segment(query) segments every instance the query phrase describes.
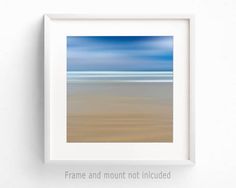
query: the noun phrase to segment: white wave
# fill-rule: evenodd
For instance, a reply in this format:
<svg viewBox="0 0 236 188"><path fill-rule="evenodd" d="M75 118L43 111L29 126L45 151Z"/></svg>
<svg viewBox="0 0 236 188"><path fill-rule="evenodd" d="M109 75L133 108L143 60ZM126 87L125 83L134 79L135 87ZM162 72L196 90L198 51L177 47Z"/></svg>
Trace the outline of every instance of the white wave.
<svg viewBox="0 0 236 188"><path fill-rule="evenodd" d="M160 71L156 72L140 71L131 72L119 71L105 71L101 72L101 71L92 72L88 72L82 71L84 72L67 72L67 81L70 82L172 82L173 80L173 72L166 72Z"/></svg>

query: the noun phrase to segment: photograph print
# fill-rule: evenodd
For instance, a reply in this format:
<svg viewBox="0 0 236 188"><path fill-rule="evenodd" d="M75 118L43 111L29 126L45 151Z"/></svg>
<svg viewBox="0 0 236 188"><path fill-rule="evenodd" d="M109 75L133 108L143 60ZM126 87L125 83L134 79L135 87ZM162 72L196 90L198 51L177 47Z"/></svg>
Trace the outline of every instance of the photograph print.
<svg viewBox="0 0 236 188"><path fill-rule="evenodd" d="M173 36L67 36L67 133L66 135L68 143L88 142L173 142Z"/></svg>

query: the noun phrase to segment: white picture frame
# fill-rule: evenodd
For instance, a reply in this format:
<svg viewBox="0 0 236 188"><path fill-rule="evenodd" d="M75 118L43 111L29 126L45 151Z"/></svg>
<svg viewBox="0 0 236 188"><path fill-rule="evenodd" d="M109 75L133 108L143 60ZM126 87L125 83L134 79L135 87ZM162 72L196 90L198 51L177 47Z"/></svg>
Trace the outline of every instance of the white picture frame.
<svg viewBox="0 0 236 188"><path fill-rule="evenodd" d="M195 138L194 115L194 17L191 15L165 15L143 16L99 16L89 15L67 14L46 14L44 17L44 95L45 99L44 104L45 158L45 163L61 163L84 164L141 164L164 165L191 165L195 164ZM69 145L66 142L64 130L66 132L65 123L65 116L66 105L65 99L66 95L65 90L65 76L64 72L66 61L65 54L62 48L64 43L57 39L64 37L68 34L72 35L80 29L85 36L87 31L89 36L97 31L89 31L78 27L75 23L81 23L82 20L83 23L89 22L93 23L100 22L106 22L113 25L115 21L123 22L137 22L139 28L143 22L150 22L150 27L160 24L159 29L164 33L168 30L168 33L178 33L175 35L183 36L187 47L182 54L186 54L186 56L181 58L187 62L183 65L177 67L185 76L179 78L180 82L184 80L183 89L186 97L183 100L185 108L181 113L184 119L179 121L180 128L184 123L182 133L179 129L178 138L182 135L185 139L181 140L179 146L168 146L170 151L166 150L167 145L160 145L153 143L122 143L121 145L116 143L83 143L77 144L73 143ZM97 32L100 34L104 31L102 29ZM58 65L55 64L55 60L59 60ZM168 152L165 159L165 150ZM95 30L92 25L90 30ZM173 128L178 131L178 126ZM175 92L178 94L178 87ZM163 29L160 29L162 25ZM147 31L144 29L144 33ZM59 51L57 48L61 48Z"/></svg>

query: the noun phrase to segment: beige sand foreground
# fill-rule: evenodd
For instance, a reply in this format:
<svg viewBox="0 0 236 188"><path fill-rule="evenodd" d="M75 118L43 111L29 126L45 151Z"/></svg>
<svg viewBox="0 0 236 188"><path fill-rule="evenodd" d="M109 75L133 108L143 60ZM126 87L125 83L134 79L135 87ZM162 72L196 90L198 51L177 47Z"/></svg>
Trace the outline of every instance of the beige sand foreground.
<svg viewBox="0 0 236 188"><path fill-rule="evenodd" d="M104 84L98 83L75 83L67 85L67 142L173 142L173 127L172 96L173 94L172 83L108 83Z"/></svg>

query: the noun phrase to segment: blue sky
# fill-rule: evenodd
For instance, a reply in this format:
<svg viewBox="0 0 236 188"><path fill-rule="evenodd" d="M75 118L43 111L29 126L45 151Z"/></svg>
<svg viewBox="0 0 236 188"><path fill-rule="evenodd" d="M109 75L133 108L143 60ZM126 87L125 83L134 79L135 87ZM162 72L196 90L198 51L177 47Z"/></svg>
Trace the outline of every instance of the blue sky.
<svg viewBox="0 0 236 188"><path fill-rule="evenodd" d="M67 71L173 71L173 36L67 36Z"/></svg>

